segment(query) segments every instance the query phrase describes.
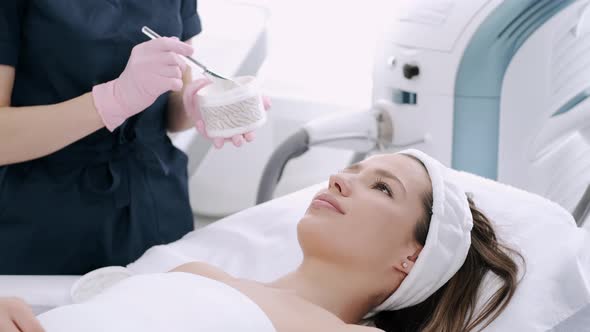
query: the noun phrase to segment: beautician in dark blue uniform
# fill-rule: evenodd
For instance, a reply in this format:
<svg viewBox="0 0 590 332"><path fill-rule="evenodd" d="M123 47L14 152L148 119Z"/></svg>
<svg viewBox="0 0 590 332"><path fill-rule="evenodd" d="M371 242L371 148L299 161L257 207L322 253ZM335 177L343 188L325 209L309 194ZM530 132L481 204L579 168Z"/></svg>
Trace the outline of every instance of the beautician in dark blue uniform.
<svg viewBox="0 0 590 332"><path fill-rule="evenodd" d="M103 266L128 264L139 257L148 247L173 241L194 229L187 188L187 156L172 145L166 132L188 129L195 123L183 108L181 89L190 83L190 72L178 54L192 54L192 47L184 42L202 31L194 0L1 0L0 5L0 274L82 274ZM176 36L182 41L166 38L150 41L140 32L145 24L164 36Z"/></svg>

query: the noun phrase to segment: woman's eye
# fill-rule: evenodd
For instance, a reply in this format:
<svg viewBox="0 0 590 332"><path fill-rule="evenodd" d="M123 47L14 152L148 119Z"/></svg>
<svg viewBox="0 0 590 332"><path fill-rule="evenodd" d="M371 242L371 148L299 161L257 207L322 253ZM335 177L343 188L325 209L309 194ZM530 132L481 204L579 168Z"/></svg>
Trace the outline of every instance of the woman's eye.
<svg viewBox="0 0 590 332"><path fill-rule="evenodd" d="M375 183L372 188L383 192L388 195L388 196L393 197L392 191L386 183L379 181Z"/></svg>

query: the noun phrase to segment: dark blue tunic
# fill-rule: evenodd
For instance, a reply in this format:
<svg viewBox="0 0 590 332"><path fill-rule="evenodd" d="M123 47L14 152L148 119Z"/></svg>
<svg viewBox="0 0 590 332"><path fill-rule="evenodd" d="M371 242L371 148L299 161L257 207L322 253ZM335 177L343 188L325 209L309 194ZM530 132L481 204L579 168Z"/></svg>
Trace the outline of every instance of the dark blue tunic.
<svg viewBox="0 0 590 332"><path fill-rule="evenodd" d="M187 156L173 146L166 134L167 93L146 110L128 120L113 133L102 129L48 156L27 162L0 167L0 274L82 274L101 266L124 265L136 259L151 246L174 241L193 229L193 219L189 203L187 183ZM54 104L88 93L94 85L114 79L123 71L133 46L147 40L140 30L145 24L164 36L179 36L183 41L199 33L201 28L195 0L0 0L0 63L15 67L16 71L11 107Z"/></svg>

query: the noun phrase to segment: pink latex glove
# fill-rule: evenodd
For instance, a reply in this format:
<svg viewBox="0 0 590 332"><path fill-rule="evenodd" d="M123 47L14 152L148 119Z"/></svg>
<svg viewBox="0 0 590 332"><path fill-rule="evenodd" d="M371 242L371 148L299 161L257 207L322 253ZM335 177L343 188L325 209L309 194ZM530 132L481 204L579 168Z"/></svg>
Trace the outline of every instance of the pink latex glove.
<svg viewBox="0 0 590 332"><path fill-rule="evenodd" d="M161 95L169 90L180 91L183 86L182 75L187 65L178 54L187 56L193 54L193 48L175 37L169 38L165 37L152 40L137 45L133 48L125 69L117 79L106 83L94 86L92 93L95 106L107 129L112 131L120 125L128 118L142 111L148 107Z"/></svg>
<svg viewBox="0 0 590 332"><path fill-rule="evenodd" d="M242 135L235 135L230 138L212 138L208 136L205 125L200 112L198 103L197 94L202 88L211 83L211 81L207 79L198 79L186 86L183 93L183 101L184 109L194 122L198 133L208 139L213 140L213 145L218 149L222 148L225 142L233 142L234 146L239 147L243 144L243 141L251 142L255 137L255 132L249 132ZM269 98L265 96L263 99L265 110L269 110L271 106L271 103Z"/></svg>

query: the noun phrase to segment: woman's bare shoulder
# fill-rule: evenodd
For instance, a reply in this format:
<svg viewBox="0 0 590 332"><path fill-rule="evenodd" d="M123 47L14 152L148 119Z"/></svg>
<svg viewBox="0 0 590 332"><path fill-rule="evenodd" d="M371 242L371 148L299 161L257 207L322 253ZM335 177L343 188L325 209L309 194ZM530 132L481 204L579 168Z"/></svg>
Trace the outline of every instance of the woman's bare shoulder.
<svg viewBox="0 0 590 332"><path fill-rule="evenodd" d="M203 276L204 277L220 281L229 281L234 279L231 275L220 269L212 265L206 263L200 262L191 262L178 266L169 272L181 272L190 273Z"/></svg>

